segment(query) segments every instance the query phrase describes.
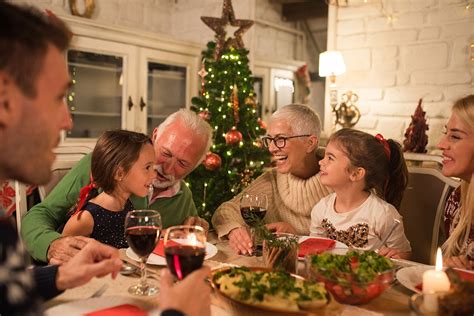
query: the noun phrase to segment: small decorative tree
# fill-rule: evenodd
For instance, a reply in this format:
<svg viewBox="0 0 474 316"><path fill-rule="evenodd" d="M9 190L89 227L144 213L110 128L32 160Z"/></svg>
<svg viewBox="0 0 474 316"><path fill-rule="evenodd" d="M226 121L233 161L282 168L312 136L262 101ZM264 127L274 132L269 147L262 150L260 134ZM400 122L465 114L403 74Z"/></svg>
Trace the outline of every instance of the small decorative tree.
<svg viewBox="0 0 474 316"><path fill-rule="evenodd" d="M411 116L412 120L404 135L405 139L403 142L403 148L404 152L423 153L427 153L426 146L428 142L428 137L426 132L429 128L425 116L426 112L422 108L422 99L420 99L417 107L415 111L414 115Z"/></svg>

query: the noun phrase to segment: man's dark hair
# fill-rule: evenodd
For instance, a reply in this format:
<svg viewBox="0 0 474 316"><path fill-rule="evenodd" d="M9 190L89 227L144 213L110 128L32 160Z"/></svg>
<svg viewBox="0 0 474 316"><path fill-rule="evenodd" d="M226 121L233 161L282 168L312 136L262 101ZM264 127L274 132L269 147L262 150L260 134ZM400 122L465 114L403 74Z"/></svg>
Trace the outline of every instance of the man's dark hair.
<svg viewBox="0 0 474 316"><path fill-rule="evenodd" d="M43 64L49 45L54 45L59 51L64 51L68 48L72 33L68 28L60 19L55 16L44 13L33 7L19 6L0 0L0 71L4 71L9 75L24 94L32 98L36 96L35 84L38 76Z"/></svg>

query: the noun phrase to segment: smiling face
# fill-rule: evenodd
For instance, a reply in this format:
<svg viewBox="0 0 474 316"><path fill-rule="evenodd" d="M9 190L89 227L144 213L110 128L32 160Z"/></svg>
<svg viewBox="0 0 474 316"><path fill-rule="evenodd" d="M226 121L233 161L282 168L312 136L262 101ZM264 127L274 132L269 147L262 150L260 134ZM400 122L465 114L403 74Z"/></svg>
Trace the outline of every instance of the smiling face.
<svg viewBox="0 0 474 316"><path fill-rule="evenodd" d="M166 188L173 185L188 175L197 165L200 161L202 157L207 143L205 137L196 134L190 129L179 119L166 126L164 131L157 137L157 129L155 129L153 137L156 160L155 162L156 178L152 184L157 188Z"/></svg>
<svg viewBox="0 0 474 316"><path fill-rule="evenodd" d="M474 172L474 132L465 122L461 120L455 112L453 112L446 126L446 133L442 138L437 147L443 150L443 166L442 171L443 175L448 176L458 177L466 181L470 181L471 177Z"/></svg>
<svg viewBox="0 0 474 316"><path fill-rule="evenodd" d="M128 172L125 175L120 183L121 186L126 188L129 192L137 196L143 197L147 195L149 191L149 188L155 178L155 173L153 167L155 160L155 156L153 146L150 144L145 144L140 151L138 159L132 166Z"/></svg>
<svg viewBox="0 0 474 316"><path fill-rule="evenodd" d="M351 164L349 159L346 154L341 148L337 141L329 142L325 150L325 154L323 159L319 161L320 169L320 177L321 183L333 189L344 186L351 182L351 174L350 170Z"/></svg>
<svg viewBox="0 0 474 316"><path fill-rule="evenodd" d="M287 139L285 147L281 148L276 147L273 141L269 144L268 149L272 156L272 160L276 167L278 172L284 174L289 173L299 177L303 174L307 173L303 162L307 155L314 155L313 150L309 151L308 137L302 137L296 138ZM286 137L295 136L289 123L285 119L279 118L270 121L267 131L267 135L272 138L279 137Z"/></svg>
<svg viewBox="0 0 474 316"><path fill-rule="evenodd" d="M50 180L51 174L50 170L55 158L53 150L58 144L60 131L72 128L72 121L65 103L65 96L69 87L70 81L64 56L56 47L49 45L41 70L36 81L36 96L31 98L23 94L19 87L10 80L5 86L6 103L13 110L9 114L9 120L5 124L7 132L6 137L2 140L5 150L2 154L3 177L8 178L14 178L26 183L43 184Z"/></svg>

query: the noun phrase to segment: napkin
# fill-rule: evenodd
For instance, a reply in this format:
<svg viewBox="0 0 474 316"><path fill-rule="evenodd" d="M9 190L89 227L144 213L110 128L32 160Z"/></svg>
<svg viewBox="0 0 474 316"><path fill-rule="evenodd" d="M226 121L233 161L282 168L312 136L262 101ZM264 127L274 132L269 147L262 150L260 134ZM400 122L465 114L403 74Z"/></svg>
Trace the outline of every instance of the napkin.
<svg viewBox="0 0 474 316"><path fill-rule="evenodd" d="M318 254L324 251L332 249L335 247L336 242L335 240L319 238L309 238L300 243L300 248L298 256L303 257L308 254Z"/></svg>
<svg viewBox="0 0 474 316"><path fill-rule="evenodd" d="M129 304L123 304L121 305L120 305L95 311L90 313L85 314L85 316L140 316L148 316L148 313L136 306Z"/></svg>
<svg viewBox="0 0 474 316"><path fill-rule="evenodd" d="M162 257L165 257L164 250L164 242L161 238L157 245L153 251L153 253ZM180 244L172 240L168 240L168 245L171 246L175 246Z"/></svg>

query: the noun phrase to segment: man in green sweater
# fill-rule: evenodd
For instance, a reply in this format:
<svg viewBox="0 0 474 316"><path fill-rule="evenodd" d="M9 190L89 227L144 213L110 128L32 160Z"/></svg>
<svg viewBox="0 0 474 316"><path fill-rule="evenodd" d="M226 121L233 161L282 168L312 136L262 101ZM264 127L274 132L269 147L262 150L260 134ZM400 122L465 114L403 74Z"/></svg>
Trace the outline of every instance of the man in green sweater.
<svg viewBox="0 0 474 316"><path fill-rule="evenodd" d="M185 223L202 226L207 230L209 226L205 220L198 217L196 209L191 192L182 179L190 173L204 158L212 143L212 130L208 123L203 120L193 112L189 110L182 109L172 114L158 127L153 132L152 138L154 145L156 160L155 166L157 177L153 184L154 189L147 198L130 197L135 209L154 209L160 212L164 228ZM85 246L90 239L80 236L62 237L58 230L67 220L68 211L74 206L78 199L80 189L89 183L91 155L89 154L82 159L58 184L41 203L33 207L23 218L21 234L28 250L33 258L40 261L58 264L66 262Z"/></svg>

